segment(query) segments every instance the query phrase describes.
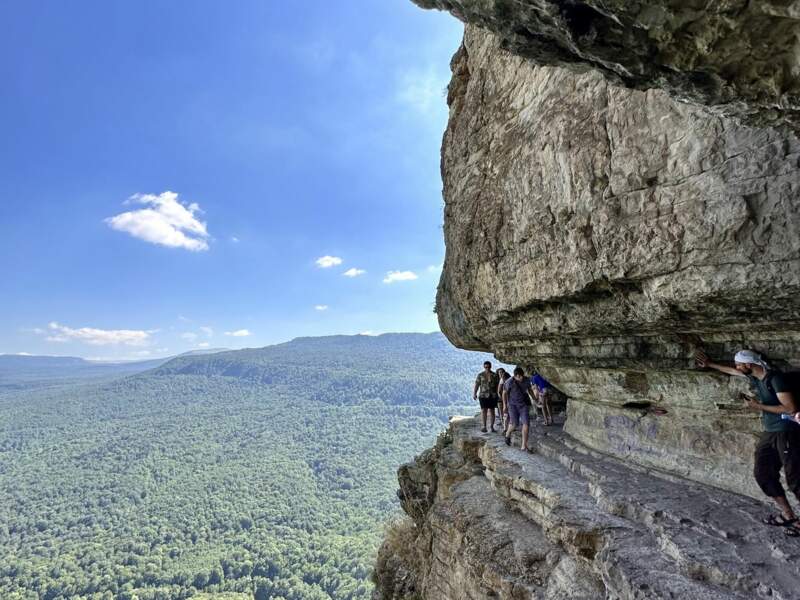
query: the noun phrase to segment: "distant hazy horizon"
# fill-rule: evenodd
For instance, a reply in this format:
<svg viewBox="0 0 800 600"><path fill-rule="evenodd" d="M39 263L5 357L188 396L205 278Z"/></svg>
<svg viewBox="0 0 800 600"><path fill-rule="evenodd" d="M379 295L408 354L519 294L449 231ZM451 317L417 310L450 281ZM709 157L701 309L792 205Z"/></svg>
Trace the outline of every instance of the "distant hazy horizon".
<svg viewBox="0 0 800 600"><path fill-rule="evenodd" d="M443 335L439 329L435 331L388 331L380 333L334 333L316 336L295 336L259 346L223 347L204 348L197 350L191 350L175 353L166 353L160 356L154 355L143 358L117 359L94 356L82 356L74 354L34 354L26 352L0 352L0 357L61 358L77 358L93 362L126 362L145 361L168 358L196 351L221 352L252 349L259 349L289 343L298 339L307 338L324 338L344 336L359 336L378 337L386 335L431 335L438 334Z"/></svg>

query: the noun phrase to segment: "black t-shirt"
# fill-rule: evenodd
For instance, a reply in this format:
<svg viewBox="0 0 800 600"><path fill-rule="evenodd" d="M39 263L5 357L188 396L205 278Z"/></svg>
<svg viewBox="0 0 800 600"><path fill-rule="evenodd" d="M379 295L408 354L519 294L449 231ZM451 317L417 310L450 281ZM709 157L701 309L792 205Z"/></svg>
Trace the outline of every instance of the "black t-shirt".
<svg viewBox="0 0 800 600"><path fill-rule="evenodd" d="M754 376L750 375L748 377L751 387L759 398L762 404L773 406L777 406L781 404L776 393L791 392L787 381L782 373L770 371L764 379L760 380ZM762 411L762 421L765 431L770 432L776 432L787 431L793 428L792 423L782 419L780 415L768 412Z"/></svg>

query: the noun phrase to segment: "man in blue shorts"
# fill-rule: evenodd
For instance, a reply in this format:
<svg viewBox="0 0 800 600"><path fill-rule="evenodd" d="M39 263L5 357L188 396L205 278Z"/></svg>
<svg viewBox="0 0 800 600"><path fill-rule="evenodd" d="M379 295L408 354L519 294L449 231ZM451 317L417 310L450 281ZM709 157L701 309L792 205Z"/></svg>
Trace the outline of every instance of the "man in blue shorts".
<svg viewBox="0 0 800 600"><path fill-rule="evenodd" d="M517 426L522 425L522 442L520 450L528 451L529 415L529 409L531 405L532 385L530 378L526 377L523 369L518 366L513 370L513 376L506 381L503 387L503 400L508 408L509 417L508 428L505 433L505 441L507 445L511 445L511 436Z"/></svg>

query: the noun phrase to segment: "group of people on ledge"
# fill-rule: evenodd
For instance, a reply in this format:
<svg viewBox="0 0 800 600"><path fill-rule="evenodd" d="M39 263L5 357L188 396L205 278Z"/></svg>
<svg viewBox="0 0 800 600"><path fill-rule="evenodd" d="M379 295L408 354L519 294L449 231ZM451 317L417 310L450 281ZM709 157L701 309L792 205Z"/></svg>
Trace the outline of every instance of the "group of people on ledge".
<svg viewBox="0 0 800 600"><path fill-rule="evenodd" d="M483 363L483 371L478 374L473 391L473 399L479 401L481 409L482 432L498 432L495 427L496 417L500 420L506 445L511 445L511 437L516 428L521 426L522 440L520 448L527 451L530 419L530 408L534 407L537 411L541 410L542 415L541 420L546 425L553 425L552 408L553 388L547 380L535 371L532 377L525 376L524 368L517 366L510 375L503 367L493 371L490 360Z"/></svg>
<svg viewBox="0 0 800 600"><path fill-rule="evenodd" d="M780 478L782 469L790 492L800 501L800 373L785 373L771 367L762 356L751 350L741 350L735 354L733 367L715 363L701 350L695 357L697 366L716 370L729 375L748 378L751 393L742 395L745 405L749 410L760 411L763 429L755 449L753 475L762 492L772 499L780 512L768 515L763 524L784 528L786 536L800 537L800 519L788 500ZM495 412L498 408L506 444L511 445L511 436L517 427L522 426L521 449L527 451L530 416L529 409L533 406L541 409L543 422L548 425L553 423L551 404L553 388L549 382L536 372L531 378L526 376L523 368L516 367L511 376L501 367L495 373L490 362L486 361L476 379L472 397L480 402L482 432L495 432Z"/></svg>

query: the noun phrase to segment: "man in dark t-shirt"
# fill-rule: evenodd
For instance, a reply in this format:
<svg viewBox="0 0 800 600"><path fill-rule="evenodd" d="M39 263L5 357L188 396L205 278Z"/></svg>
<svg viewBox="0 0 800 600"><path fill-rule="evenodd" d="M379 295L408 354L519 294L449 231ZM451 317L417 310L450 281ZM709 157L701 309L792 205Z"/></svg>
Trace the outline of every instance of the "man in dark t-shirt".
<svg viewBox="0 0 800 600"><path fill-rule="evenodd" d="M783 419L782 415L794 415L800 409L786 378L781 372L772 370L760 355L750 350L742 350L735 355L735 369L712 362L702 351L696 354L697 364L702 367L708 367L730 375L747 377L755 396L745 396L746 405L751 409L760 411L764 430L757 445L754 460L754 475L759 486L765 494L773 499L781 510L781 515L770 515L763 521L767 524L785 527L785 533L793 537L800 537L800 524L786 497L780 478L780 469L784 469L787 485L800 501L800 427L791 420Z"/></svg>

